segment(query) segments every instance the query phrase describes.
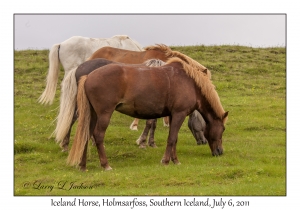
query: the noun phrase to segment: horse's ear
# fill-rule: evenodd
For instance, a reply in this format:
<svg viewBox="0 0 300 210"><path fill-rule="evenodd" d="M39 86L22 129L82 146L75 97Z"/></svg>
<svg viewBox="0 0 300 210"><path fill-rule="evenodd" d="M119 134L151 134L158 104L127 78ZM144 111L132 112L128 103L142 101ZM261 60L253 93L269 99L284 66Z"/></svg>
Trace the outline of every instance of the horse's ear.
<svg viewBox="0 0 300 210"><path fill-rule="evenodd" d="M225 112L223 115L223 119L225 119L228 115L229 111Z"/></svg>

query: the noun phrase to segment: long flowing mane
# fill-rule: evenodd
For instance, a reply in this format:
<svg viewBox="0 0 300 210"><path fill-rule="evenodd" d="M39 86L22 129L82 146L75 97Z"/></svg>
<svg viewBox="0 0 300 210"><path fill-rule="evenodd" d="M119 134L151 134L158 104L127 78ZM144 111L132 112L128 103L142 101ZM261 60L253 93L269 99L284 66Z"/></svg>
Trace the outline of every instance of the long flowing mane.
<svg viewBox="0 0 300 210"><path fill-rule="evenodd" d="M219 117L222 119L225 112L221 104L220 99L215 89L215 87L209 77L205 72L201 71L188 63L184 60L183 60L178 57L172 57L165 63L168 64L176 62L182 63L183 69L189 77L191 77L196 83L196 84L200 89L202 93L205 97L217 115ZM227 119L227 117L222 121L225 123Z"/></svg>
<svg viewBox="0 0 300 210"><path fill-rule="evenodd" d="M155 44L157 45L150 46L143 48L147 51L148 50L159 50L165 53L166 56L170 58L175 57L179 58L184 61L188 64L193 68L206 73L210 79L211 77L211 73L206 67L189 57L177 51L175 51L171 50L171 48L163 44Z"/></svg>

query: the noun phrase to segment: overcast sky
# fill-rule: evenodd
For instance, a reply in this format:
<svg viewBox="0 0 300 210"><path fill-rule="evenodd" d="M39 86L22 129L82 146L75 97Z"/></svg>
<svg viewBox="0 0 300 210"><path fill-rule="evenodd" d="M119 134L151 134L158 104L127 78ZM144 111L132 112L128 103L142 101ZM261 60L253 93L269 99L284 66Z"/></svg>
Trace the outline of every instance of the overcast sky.
<svg viewBox="0 0 300 210"><path fill-rule="evenodd" d="M96 38L107 38L116 35L127 35L138 42L144 47L149 45L158 44L164 44L172 46L177 45L240 45L256 47L286 46L286 15L282 13L265 15L254 14L244 15L246 14L223 15L194 14L162 15L146 14L134 15L122 15L118 14L106 15L60 15L52 14L48 15L42 14L29 15L16 13L14 16L14 47L16 50L31 49L48 49L54 44L59 43L73 36L82 36Z"/></svg>

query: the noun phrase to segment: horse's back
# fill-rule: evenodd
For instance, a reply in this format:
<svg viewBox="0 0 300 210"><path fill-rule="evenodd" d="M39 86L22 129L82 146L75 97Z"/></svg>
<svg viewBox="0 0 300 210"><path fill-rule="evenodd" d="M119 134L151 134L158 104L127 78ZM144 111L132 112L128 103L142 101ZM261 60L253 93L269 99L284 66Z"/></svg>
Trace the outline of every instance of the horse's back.
<svg viewBox="0 0 300 210"><path fill-rule="evenodd" d="M95 59L83 62L84 63L80 64L76 70L75 75L77 83L82 75L87 75L96 69L97 69L103 66L113 63L113 61L108 60L101 58L97 58Z"/></svg>
<svg viewBox="0 0 300 210"><path fill-rule="evenodd" d="M139 64L145 61L145 59L146 51L140 52L142 51L136 51L125 49L115 47L111 46L105 46L95 51L88 59L89 60L91 60L97 58L103 58L114 61L129 64Z"/></svg>
<svg viewBox="0 0 300 210"><path fill-rule="evenodd" d="M126 35L117 35L110 38L93 38L78 36L74 36L66 40L60 44L59 58L66 72L76 67L82 63L94 53L97 49L107 46L113 46L111 47L126 49L136 51L141 51L141 46Z"/></svg>
<svg viewBox="0 0 300 210"><path fill-rule="evenodd" d="M103 58L114 61L129 64L139 64L151 59L157 59L162 61L165 62L168 60L168 56L163 51L157 50L136 51L109 46L105 46L95 51L87 60L91 60L97 58Z"/></svg>
<svg viewBox="0 0 300 210"><path fill-rule="evenodd" d="M109 45L111 46L115 46L119 44L119 47L117 48L124 49L135 51L143 51L143 49L141 45L139 43L132 39L127 35L116 35L112 37L107 40L110 41L116 42L116 45Z"/></svg>

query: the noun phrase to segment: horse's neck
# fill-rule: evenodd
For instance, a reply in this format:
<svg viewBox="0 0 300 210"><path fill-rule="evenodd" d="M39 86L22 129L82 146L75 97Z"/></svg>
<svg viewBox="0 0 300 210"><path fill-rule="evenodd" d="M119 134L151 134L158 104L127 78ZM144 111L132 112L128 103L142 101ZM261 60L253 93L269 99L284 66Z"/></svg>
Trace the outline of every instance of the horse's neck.
<svg viewBox="0 0 300 210"><path fill-rule="evenodd" d="M211 106L206 99L206 98L201 95L200 100L199 98L198 110L202 116L206 123L213 123L214 119L218 118L216 117L217 115Z"/></svg>

